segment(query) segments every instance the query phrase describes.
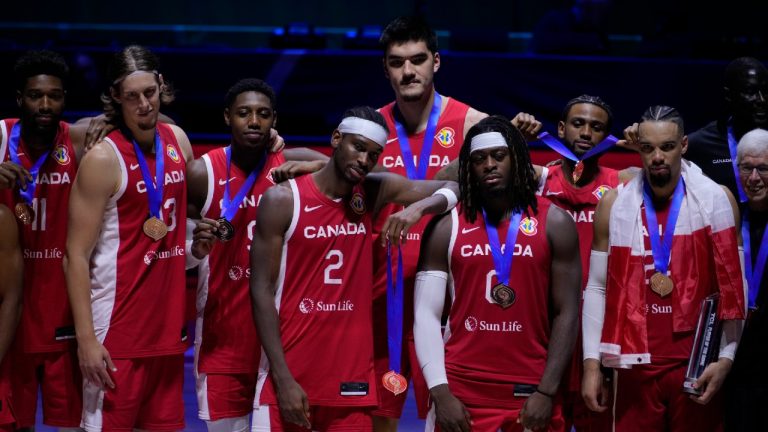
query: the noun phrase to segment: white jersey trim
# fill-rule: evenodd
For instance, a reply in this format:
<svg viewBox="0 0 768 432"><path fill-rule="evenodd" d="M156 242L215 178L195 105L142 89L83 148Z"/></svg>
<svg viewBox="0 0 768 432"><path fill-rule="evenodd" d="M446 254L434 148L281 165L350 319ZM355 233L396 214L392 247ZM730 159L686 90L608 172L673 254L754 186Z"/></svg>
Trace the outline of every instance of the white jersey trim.
<svg viewBox="0 0 768 432"><path fill-rule="evenodd" d="M215 181L213 168L212 163L208 154L201 156L206 166L207 178L207 193L205 202L203 207L201 210L201 216L206 216L211 206L214 193L214 187Z"/></svg>
<svg viewBox="0 0 768 432"><path fill-rule="evenodd" d="M7 151L8 142L9 138L9 134L5 120L0 120L0 134L2 134L2 140L0 140L0 162L3 162Z"/></svg>
<svg viewBox="0 0 768 432"><path fill-rule="evenodd" d="M547 166L542 166L542 172L540 176L539 177L537 190L536 195L542 196L543 195L545 191L544 190L545 188L549 170Z"/></svg>
<svg viewBox="0 0 768 432"><path fill-rule="evenodd" d="M104 141L111 145L119 162L121 178L120 176L120 186L114 195L110 199L108 203L108 207L112 206L116 206L117 201L124 193L127 187L128 179L127 170L126 165L124 159L117 146L110 138L104 138Z"/></svg>

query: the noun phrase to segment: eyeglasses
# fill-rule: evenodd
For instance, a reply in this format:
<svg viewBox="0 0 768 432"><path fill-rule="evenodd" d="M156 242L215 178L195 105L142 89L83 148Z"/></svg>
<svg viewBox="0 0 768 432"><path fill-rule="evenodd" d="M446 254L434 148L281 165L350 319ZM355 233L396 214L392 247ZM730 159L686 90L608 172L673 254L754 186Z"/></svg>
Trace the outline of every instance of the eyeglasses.
<svg viewBox="0 0 768 432"><path fill-rule="evenodd" d="M742 175L751 175L754 170L757 170L758 175L761 177L768 177L768 165L762 165L754 166L746 164L739 164L739 170Z"/></svg>

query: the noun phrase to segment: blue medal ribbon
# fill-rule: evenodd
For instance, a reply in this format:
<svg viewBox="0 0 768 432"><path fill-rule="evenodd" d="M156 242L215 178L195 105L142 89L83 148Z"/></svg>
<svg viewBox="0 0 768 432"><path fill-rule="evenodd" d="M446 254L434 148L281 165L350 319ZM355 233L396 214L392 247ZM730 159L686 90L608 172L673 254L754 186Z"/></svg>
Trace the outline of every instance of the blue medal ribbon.
<svg viewBox="0 0 768 432"><path fill-rule="evenodd" d="M538 137L539 140L564 157L575 162L577 162L588 159L593 156L603 152L615 145L618 140L615 136L610 135L587 152L580 158L574 154L575 153L557 138L547 132L543 132Z"/></svg>
<svg viewBox="0 0 768 432"><path fill-rule="evenodd" d="M158 131L155 132L155 156L156 160L155 167L155 182L153 182L145 157L135 139L132 139L133 146L146 188L149 204L149 211L151 216L161 219L160 208L163 195L164 175L165 177L164 164L165 154L163 150L163 144Z"/></svg>
<svg viewBox="0 0 768 432"><path fill-rule="evenodd" d="M483 216L497 278L499 282L508 286L512 265L515 242L519 231L520 222L522 217L522 212L513 213L510 218L508 231L506 237L505 248L503 252L499 240L497 228L489 223L485 209L483 209Z"/></svg>
<svg viewBox="0 0 768 432"><path fill-rule="evenodd" d="M412 152L407 133L404 126L399 122L395 116L394 121L400 147L403 158L403 163L407 173L407 177L412 180L425 180L427 169L429 165L429 158L434 140L435 131L440 114L441 102L441 96L436 92L434 92L434 101L430 113L422 147L418 161L418 167L415 166Z"/></svg>
<svg viewBox="0 0 768 432"><path fill-rule="evenodd" d="M727 135L730 155L735 178L735 180L739 197L739 201L743 203L747 201L747 198L742 186L740 178L738 165L737 160L737 147L738 143L733 133L733 127L729 124L727 128Z"/></svg>
<svg viewBox="0 0 768 432"><path fill-rule="evenodd" d="M32 180L31 182L25 182L20 189L19 193L21 198L30 206L34 198L35 191L37 184L37 177L40 169L47 159L50 151L47 151L37 159L29 170ZM9 138L9 150L11 161L21 166L23 166L18 156L18 151L21 131L20 122L16 122L11 131Z"/></svg>
<svg viewBox="0 0 768 432"><path fill-rule="evenodd" d="M768 225L766 228L762 237L756 261L753 267L752 258L749 213L749 209L745 209L742 215L742 235L745 259L745 271L748 284L748 306L750 310L756 308L756 302L768 256Z"/></svg>
<svg viewBox="0 0 768 432"><path fill-rule="evenodd" d="M227 180L222 201L222 207L221 216L231 223L239 209L245 195L250 191L265 165L267 157L266 151L263 153L258 164L255 168L248 176L243 184L237 192L232 200L229 199L230 194L229 189L229 181L231 178L230 172L231 162L231 145L225 148L227 172Z"/></svg>
<svg viewBox="0 0 768 432"><path fill-rule="evenodd" d="M651 189L648 183L644 181L643 195L648 232L656 271L666 276L668 268L674 232L676 224L680 211L685 189L683 179L681 175L672 196L669 213L665 226L665 231L662 238L659 233L659 229L655 210L653 205Z"/></svg>
<svg viewBox="0 0 768 432"><path fill-rule="evenodd" d="M397 280L393 281L391 244L388 241L387 246L387 324L388 338L389 368L396 373L400 374L402 345L403 321L403 307L404 287L403 264L402 252L398 245L398 265L396 279Z"/></svg>

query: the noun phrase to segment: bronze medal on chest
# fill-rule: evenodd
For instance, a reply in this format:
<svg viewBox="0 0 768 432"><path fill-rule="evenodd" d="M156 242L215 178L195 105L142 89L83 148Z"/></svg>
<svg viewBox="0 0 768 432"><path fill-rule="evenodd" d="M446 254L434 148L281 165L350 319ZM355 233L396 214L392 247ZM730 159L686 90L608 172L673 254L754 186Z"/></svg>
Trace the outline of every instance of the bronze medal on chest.
<svg viewBox="0 0 768 432"><path fill-rule="evenodd" d="M652 275L650 279L650 283L651 289L662 297L669 295L673 291L674 284L671 279L667 276L659 272L657 272Z"/></svg>
<svg viewBox="0 0 768 432"><path fill-rule="evenodd" d="M16 203L14 210L16 216L23 224L28 225L32 223L35 216L34 211L30 205L26 203Z"/></svg>
<svg viewBox="0 0 768 432"><path fill-rule="evenodd" d="M516 293L512 288L505 284L500 283L492 288L491 296L495 303L505 309L512 305L516 299Z"/></svg>
<svg viewBox="0 0 768 432"><path fill-rule="evenodd" d="M155 241L162 239L168 232L168 228L163 221L156 217L150 217L144 222L143 227L143 231L147 236L151 238Z"/></svg>

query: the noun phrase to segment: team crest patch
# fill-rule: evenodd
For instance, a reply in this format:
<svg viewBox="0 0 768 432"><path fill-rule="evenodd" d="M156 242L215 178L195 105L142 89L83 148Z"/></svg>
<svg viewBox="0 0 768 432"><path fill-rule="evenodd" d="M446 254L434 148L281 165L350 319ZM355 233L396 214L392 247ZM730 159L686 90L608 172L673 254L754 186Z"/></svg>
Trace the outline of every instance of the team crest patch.
<svg viewBox="0 0 768 432"><path fill-rule="evenodd" d="M57 162L61 165L67 165L70 161L70 157L66 148L66 147L60 145L56 147L52 155Z"/></svg>
<svg viewBox="0 0 768 432"><path fill-rule="evenodd" d="M358 192L355 192L352 197L349 204L353 211L358 214L362 214L366 211L364 198L362 194Z"/></svg>
<svg viewBox="0 0 768 432"><path fill-rule="evenodd" d="M528 236L534 236L537 232L537 228L538 222L535 217L526 217L521 220L520 225L520 231L524 234Z"/></svg>
<svg viewBox="0 0 768 432"><path fill-rule="evenodd" d="M454 139L455 135L455 131L450 127L443 127L435 136L441 146L445 148L451 148L455 143Z"/></svg>
<svg viewBox="0 0 768 432"><path fill-rule="evenodd" d="M603 197L605 193L612 189L609 186L605 185L600 185L594 190L592 194L599 200Z"/></svg>
<svg viewBox="0 0 768 432"><path fill-rule="evenodd" d="M180 159L180 158L177 151L176 150L172 145L168 144L167 147L167 154L174 162L179 163Z"/></svg>

